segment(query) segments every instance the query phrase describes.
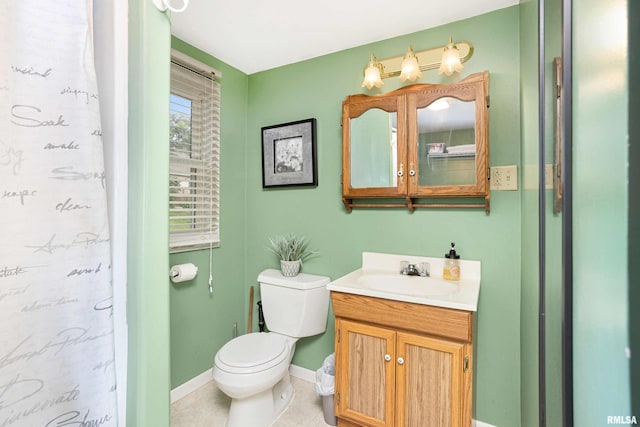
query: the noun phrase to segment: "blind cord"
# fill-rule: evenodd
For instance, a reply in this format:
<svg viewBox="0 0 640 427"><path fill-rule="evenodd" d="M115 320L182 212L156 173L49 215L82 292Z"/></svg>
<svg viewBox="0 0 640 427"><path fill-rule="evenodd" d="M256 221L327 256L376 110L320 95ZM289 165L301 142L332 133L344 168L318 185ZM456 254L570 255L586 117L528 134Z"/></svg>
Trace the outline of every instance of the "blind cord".
<svg viewBox="0 0 640 427"><path fill-rule="evenodd" d="M212 295L213 293L213 242L211 238L209 248L209 278L208 282L209 290L209 294ZM212 172L210 175L210 212L213 212L214 186L214 175ZM212 143L213 139L213 126L209 126L209 143ZM213 235L213 223L212 219L209 223L210 229L210 234ZM211 81L211 93L213 94L215 88L213 78ZM213 115L213 107L208 111ZM211 157L209 160L210 161L214 160ZM214 102L211 99L210 102Z"/></svg>

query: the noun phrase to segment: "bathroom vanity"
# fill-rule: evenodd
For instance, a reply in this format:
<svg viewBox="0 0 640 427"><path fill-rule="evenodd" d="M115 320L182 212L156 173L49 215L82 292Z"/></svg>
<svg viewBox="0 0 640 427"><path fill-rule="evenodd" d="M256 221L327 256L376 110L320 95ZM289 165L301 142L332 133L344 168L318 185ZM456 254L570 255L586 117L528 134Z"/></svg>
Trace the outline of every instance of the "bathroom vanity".
<svg viewBox="0 0 640 427"><path fill-rule="evenodd" d="M335 319L336 382L335 387L335 410L339 426L404 426L413 425L430 426L471 427L472 417L473 338L473 316L477 309L480 278L480 263L476 261L461 261L462 277L461 282L446 282L435 273L442 271L442 259L363 253L363 267L329 284ZM403 277L395 267L404 259L412 263L428 262L433 273L431 277Z"/></svg>

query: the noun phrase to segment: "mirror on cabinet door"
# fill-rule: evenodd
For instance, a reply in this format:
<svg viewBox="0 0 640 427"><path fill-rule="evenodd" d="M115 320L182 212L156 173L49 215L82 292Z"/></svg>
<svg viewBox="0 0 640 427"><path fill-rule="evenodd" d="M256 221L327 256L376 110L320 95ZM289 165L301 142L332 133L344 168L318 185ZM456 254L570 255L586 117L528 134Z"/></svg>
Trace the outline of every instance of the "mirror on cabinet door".
<svg viewBox="0 0 640 427"><path fill-rule="evenodd" d="M418 128L417 148L418 152L418 186L472 185L476 184L476 155L475 132L475 101L464 101L451 97L442 97L423 108L419 108L417 112Z"/></svg>
<svg viewBox="0 0 640 427"><path fill-rule="evenodd" d="M399 141L404 141L405 135L404 123L406 122L405 113L406 109L404 96L393 93L381 96L351 95L343 103L342 123L343 127L343 157L342 184L344 197L402 197L406 192L406 181L404 177L404 160L406 147Z"/></svg>
<svg viewBox="0 0 640 427"><path fill-rule="evenodd" d="M365 112L359 117L350 119L351 139L351 152L350 156L351 170L351 188L386 187L397 187L397 113L384 111L375 107Z"/></svg>

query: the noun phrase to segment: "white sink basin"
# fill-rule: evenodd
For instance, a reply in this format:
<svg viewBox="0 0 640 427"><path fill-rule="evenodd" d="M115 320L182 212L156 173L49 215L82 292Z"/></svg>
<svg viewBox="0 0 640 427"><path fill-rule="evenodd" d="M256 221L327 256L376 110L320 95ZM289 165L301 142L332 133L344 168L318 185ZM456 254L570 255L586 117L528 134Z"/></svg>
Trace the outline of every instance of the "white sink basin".
<svg viewBox="0 0 640 427"><path fill-rule="evenodd" d="M480 283L480 261L460 260L461 274L461 280L456 282L444 280L442 276L443 260L439 258L420 257L363 252L363 260L362 267L328 284L327 288L331 291L348 293L374 297L470 311L477 311ZM407 276L400 274L400 265L403 260L417 265L423 262L430 263L431 277Z"/></svg>
<svg viewBox="0 0 640 427"><path fill-rule="evenodd" d="M376 273L364 273L357 279L363 286L373 290L389 293L394 293L413 296L418 296L431 297L448 295L459 291L460 287L456 284L452 282L430 277L410 276L404 276L397 273L389 273L380 272Z"/></svg>

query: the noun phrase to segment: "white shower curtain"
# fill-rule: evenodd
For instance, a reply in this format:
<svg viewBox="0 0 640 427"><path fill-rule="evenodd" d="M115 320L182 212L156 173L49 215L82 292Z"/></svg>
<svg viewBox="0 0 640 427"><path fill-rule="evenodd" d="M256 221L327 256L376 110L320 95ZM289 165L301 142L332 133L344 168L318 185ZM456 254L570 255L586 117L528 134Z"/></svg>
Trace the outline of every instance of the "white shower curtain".
<svg viewBox="0 0 640 427"><path fill-rule="evenodd" d="M117 426L114 360L110 248L100 119L92 40L92 0L0 0L0 427L19 426Z"/></svg>

